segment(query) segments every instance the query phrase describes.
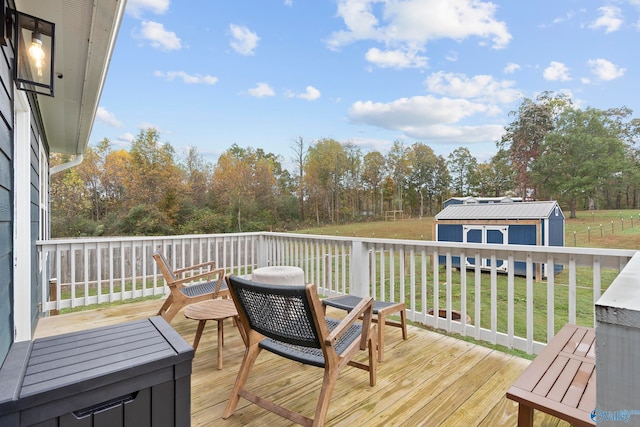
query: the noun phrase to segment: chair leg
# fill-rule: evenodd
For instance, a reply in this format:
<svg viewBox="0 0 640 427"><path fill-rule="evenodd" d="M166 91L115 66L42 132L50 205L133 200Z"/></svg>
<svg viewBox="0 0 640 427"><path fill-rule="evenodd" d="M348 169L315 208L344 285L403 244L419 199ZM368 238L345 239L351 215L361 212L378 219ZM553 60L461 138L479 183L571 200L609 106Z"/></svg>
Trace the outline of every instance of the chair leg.
<svg viewBox="0 0 640 427"><path fill-rule="evenodd" d="M166 310L162 316L167 323L170 323L171 321L175 316L184 306L184 304L182 304L172 303L168 309Z"/></svg>
<svg viewBox="0 0 640 427"><path fill-rule="evenodd" d="M326 368L324 374L323 382L318 401L312 426L317 427L325 426L324 425L328 410L331 395L336 383L339 372L339 369L335 368L334 369Z"/></svg>
<svg viewBox="0 0 640 427"><path fill-rule="evenodd" d="M245 348L245 353L233 388L227 405L223 415L223 419L226 419L234 413L240 398L240 392L244 387L248 378L249 373L257 358L261 350L257 343Z"/></svg>
<svg viewBox="0 0 640 427"><path fill-rule="evenodd" d="M403 340L407 340L408 336L407 335L406 316L406 310L404 309L403 308L400 312L401 323L402 333Z"/></svg>
<svg viewBox="0 0 640 427"><path fill-rule="evenodd" d="M379 353L376 349L377 349L376 336L376 325L371 325L371 328L369 334L368 352L369 360L369 366L370 386L372 387L376 385L377 379L377 367L376 358Z"/></svg>
<svg viewBox="0 0 640 427"><path fill-rule="evenodd" d="M157 315L164 316L164 313L168 310L171 305L173 301L173 299L171 295L169 295L164 302L162 306L159 310L157 314Z"/></svg>
<svg viewBox="0 0 640 427"><path fill-rule="evenodd" d="M384 361L384 334L386 322L386 314L379 313L377 317L377 341L378 353L377 357L379 363Z"/></svg>

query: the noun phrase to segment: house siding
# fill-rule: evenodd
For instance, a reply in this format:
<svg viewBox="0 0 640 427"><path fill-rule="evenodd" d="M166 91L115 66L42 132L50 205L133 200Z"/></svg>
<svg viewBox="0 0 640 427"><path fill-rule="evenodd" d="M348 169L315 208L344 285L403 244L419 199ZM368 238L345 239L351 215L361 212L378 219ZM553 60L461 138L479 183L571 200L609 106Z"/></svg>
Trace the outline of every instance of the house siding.
<svg viewBox="0 0 640 427"><path fill-rule="evenodd" d="M32 115L31 120L31 174L30 210L31 230L30 242L31 254L31 282L30 286L31 292L31 317L32 333L35 332L40 311L42 299L42 291L40 277L38 273L39 261L38 263L36 242L40 237L40 147L39 140L44 140L44 136L41 137L40 129L42 129L41 121L38 113L38 109L35 105L33 96L29 94L29 99L31 106Z"/></svg>
<svg viewBox="0 0 640 427"><path fill-rule="evenodd" d="M14 194L13 163L14 158L13 147L13 103L12 96L13 90L11 69L12 55L10 47L4 46L0 51L0 363L1 365L13 342L13 222L14 210L13 206ZM2 7L5 7L5 2L2 2Z"/></svg>

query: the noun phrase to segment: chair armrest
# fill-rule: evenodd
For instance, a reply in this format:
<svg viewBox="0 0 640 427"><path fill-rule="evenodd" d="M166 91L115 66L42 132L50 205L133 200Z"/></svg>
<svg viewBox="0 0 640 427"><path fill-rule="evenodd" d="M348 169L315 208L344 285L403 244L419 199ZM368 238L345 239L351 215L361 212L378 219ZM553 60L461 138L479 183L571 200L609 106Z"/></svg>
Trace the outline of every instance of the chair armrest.
<svg viewBox="0 0 640 427"><path fill-rule="evenodd" d="M176 286L181 287L185 285L183 284L203 279L208 278L212 276L220 275L224 278L224 269L219 268L195 275L176 280L167 284L170 286ZM221 281L219 281L218 288L221 286Z"/></svg>
<svg viewBox="0 0 640 427"><path fill-rule="evenodd" d="M215 261L211 261L203 263L202 263L183 268L175 270L173 272L176 276L185 272L192 271L203 268L208 267L211 271L211 269L215 269Z"/></svg>
<svg viewBox="0 0 640 427"><path fill-rule="evenodd" d="M346 332L346 330L362 316L363 316L363 335L368 334L369 328L373 314L373 298L369 297L370 298L363 298L333 330L325 340L325 344L332 347L339 337Z"/></svg>

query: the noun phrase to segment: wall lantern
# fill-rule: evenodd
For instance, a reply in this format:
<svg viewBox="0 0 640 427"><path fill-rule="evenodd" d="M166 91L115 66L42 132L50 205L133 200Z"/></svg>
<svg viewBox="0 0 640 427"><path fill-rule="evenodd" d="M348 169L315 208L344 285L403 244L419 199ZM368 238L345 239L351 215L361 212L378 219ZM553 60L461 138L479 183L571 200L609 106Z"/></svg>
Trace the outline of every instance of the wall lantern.
<svg viewBox="0 0 640 427"><path fill-rule="evenodd" d="M33 16L11 9L7 8L5 12L6 33L4 43L8 39L12 39L14 46L14 80L18 89L32 92L49 96L53 96L54 69L55 24Z"/></svg>

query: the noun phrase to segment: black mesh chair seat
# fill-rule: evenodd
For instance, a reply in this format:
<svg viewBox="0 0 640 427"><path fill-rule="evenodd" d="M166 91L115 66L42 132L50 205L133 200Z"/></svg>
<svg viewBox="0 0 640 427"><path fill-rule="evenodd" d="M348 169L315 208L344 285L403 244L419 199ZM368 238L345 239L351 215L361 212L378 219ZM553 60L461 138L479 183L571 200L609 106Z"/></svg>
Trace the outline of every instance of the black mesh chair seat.
<svg viewBox="0 0 640 427"><path fill-rule="evenodd" d="M216 292L217 285L217 281L210 282L205 282L183 287L179 291L183 294L188 297L196 297L205 294L212 294ZM219 291L226 291L228 288L226 282L223 282L220 286Z"/></svg>
<svg viewBox="0 0 640 427"><path fill-rule="evenodd" d="M281 341L277 341L270 338L266 338L260 342L259 346L267 350L286 358L302 363L320 367L325 367L325 359L321 348L309 347L285 343ZM360 339L362 328L362 324L354 324L349 327L347 331L338 339L334 346L337 353L341 353L347 349L354 341ZM340 322L338 319L325 318L330 331L334 329Z"/></svg>
<svg viewBox="0 0 640 427"><path fill-rule="evenodd" d="M342 296L324 299L322 301L323 304L344 310L349 311L353 310L362 299L362 298L357 296L351 295ZM373 308L373 314L377 315L380 311L390 307L397 306L400 304L405 305L397 302L374 301Z"/></svg>

